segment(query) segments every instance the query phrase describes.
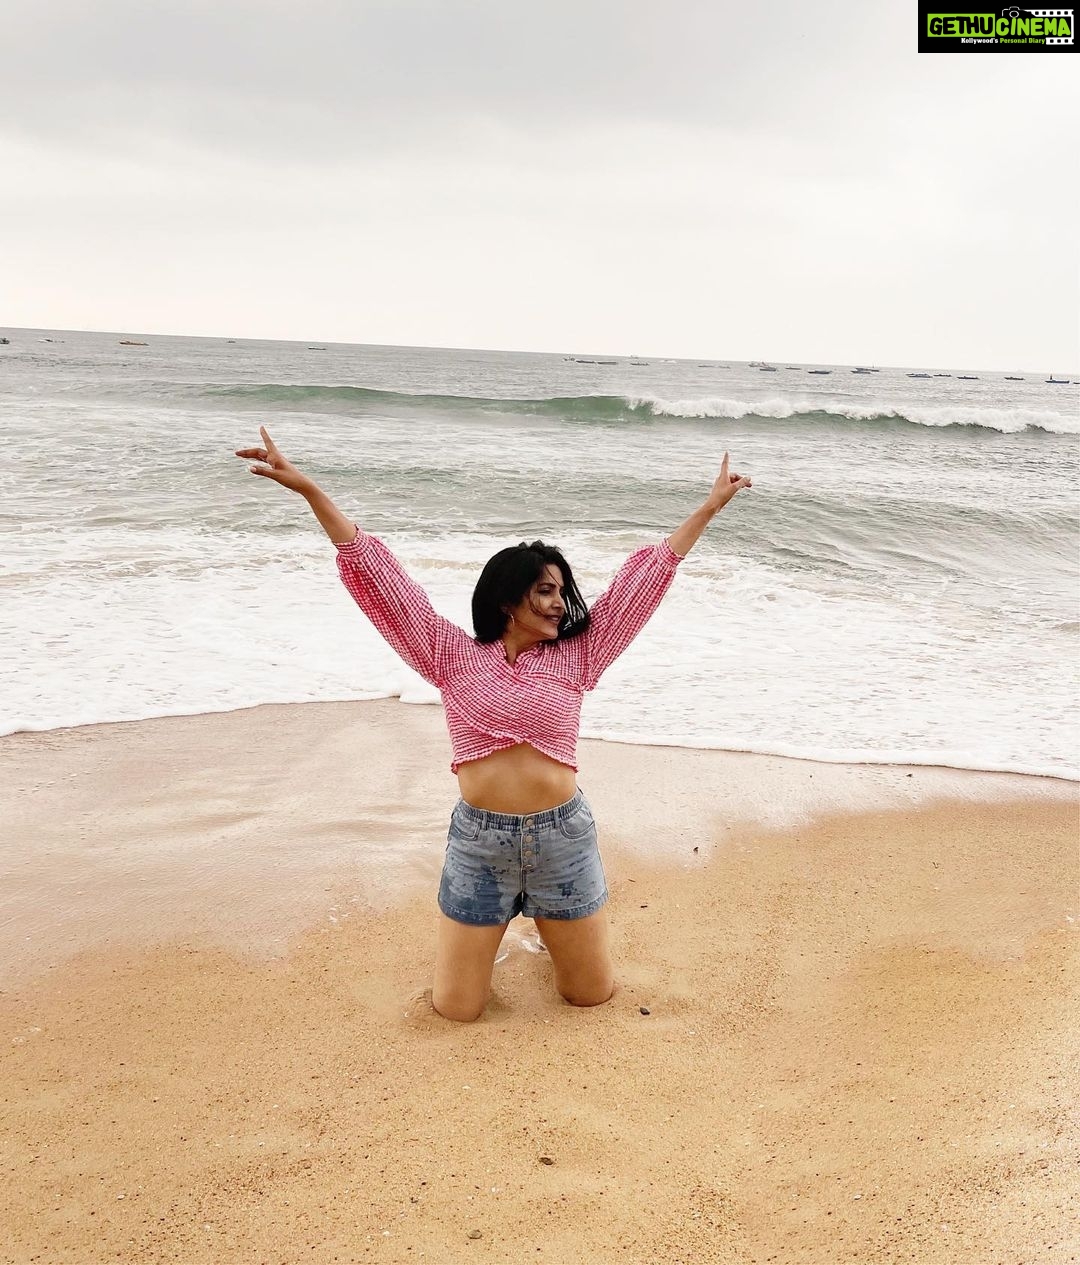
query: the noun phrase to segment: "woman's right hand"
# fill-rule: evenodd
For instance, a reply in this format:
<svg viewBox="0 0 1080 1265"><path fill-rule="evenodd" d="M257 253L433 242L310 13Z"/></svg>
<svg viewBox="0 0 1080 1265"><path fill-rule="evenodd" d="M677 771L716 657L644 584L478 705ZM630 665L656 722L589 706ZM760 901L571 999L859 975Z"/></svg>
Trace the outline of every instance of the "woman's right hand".
<svg viewBox="0 0 1080 1265"><path fill-rule="evenodd" d="M305 494L316 490L316 486L311 479L304 475L286 459L274 443L264 426L259 428L264 447L243 449L235 452L237 457L247 460L255 460L264 464L250 467L251 473L271 479L294 492Z"/></svg>

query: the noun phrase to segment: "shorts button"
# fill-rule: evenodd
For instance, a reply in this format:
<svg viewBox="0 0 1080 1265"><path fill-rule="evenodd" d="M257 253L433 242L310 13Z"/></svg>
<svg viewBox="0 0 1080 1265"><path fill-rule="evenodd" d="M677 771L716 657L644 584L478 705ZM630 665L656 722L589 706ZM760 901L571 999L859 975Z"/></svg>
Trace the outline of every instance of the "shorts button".
<svg viewBox="0 0 1080 1265"><path fill-rule="evenodd" d="M529 844L533 843L534 839L533 835L529 834L524 836L524 841Z"/></svg>

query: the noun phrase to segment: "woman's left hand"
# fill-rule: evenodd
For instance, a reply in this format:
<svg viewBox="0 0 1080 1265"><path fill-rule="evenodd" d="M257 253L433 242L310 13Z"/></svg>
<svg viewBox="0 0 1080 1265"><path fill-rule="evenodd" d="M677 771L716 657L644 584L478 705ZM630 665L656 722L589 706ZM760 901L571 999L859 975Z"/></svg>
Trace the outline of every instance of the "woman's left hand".
<svg viewBox="0 0 1080 1265"><path fill-rule="evenodd" d="M706 502L709 508L715 511L722 509L741 489L753 487L751 478L729 471L729 454L725 451L720 473Z"/></svg>

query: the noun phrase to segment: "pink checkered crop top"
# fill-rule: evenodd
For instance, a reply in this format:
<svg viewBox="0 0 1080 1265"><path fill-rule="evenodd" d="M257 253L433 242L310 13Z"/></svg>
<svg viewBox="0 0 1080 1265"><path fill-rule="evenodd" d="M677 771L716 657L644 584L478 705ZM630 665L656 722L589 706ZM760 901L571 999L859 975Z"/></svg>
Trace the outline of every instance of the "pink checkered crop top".
<svg viewBox="0 0 1080 1265"><path fill-rule="evenodd" d="M507 661L502 640L485 645L435 611L424 591L406 572L381 539L358 530L352 542L337 545L337 567L347 590L381 635L408 665L441 691L453 752L451 770L500 750L526 742L554 760L577 769L576 752L583 692L594 689L601 675L626 648L655 612L683 558L674 552L666 539L633 552L626 560L606 591L592 604L588 630L568 640L541 643L519 654L513 666Z"/></svg>

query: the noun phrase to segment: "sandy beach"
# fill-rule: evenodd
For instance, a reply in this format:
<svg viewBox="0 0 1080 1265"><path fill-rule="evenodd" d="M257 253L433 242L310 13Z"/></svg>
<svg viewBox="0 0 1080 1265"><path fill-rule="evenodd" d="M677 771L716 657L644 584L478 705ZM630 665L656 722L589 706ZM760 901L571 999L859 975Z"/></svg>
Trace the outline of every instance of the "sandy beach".
<svg viewBox="0 0 1080 1265"><path fill-rule="evenodd" d="M1078 791L1075 783L943 769L828 765L702 750L582 742L580 779L600 822L619 986L609 1005L580 1011L559 1000L527 920L510 925L487 1013L474 1026L444 1022L426 1004L441 857L456 791L440 709L386 702L290 705L0 738L0 1048L1 1260L8 1262L522 1262L1049 1265L1080 1261L1080 1069L1077 1050Z"/></svg>

